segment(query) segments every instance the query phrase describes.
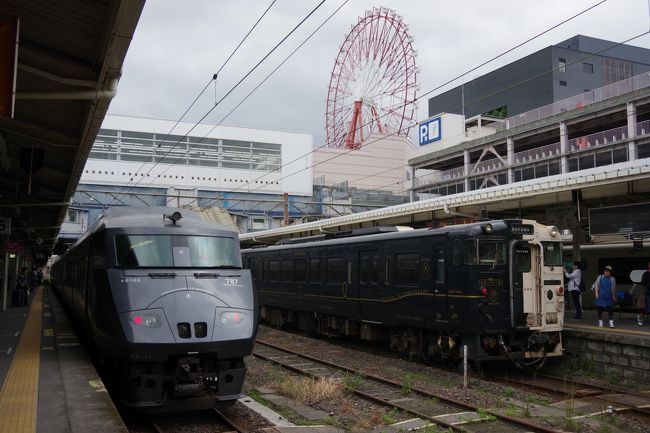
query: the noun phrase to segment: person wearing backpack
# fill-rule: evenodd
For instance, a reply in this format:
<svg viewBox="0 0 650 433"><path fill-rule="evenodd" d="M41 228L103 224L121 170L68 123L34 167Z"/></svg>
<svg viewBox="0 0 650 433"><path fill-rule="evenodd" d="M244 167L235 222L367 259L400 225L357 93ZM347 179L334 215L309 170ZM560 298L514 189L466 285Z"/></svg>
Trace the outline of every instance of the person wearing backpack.
<svg viewBox="0 0 650 433"><path fill-rule="evenodd" d="M612 275L613 271L612 266L606 265L602 274L598 276L595 282L592 286L594 290L595 302L598 312L598 327L603 327L603 311L607 310L609 318L609 327L614 329L613 312L613 305L616 300L616 282L614 276Z"/></svg>
<svg viewBox="0 0 650 433"><path fill-rule="evenodd" d="M572 266L572 271L570 274L566 269L564 272L568 280L567 285L567 290L570 294L575 313L572 319L575 320L582 320L581 294L582 288L584 285L582 278L581 263L578 261L573 261Z"/></svg>

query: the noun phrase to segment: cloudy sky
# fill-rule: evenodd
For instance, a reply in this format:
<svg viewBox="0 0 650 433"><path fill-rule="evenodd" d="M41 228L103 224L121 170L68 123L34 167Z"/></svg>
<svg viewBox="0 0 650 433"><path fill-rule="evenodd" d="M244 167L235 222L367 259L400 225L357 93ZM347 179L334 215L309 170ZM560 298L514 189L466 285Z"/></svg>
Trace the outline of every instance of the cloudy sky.
<svg viewBox="0 0 650 433"><path fill-rule="evenodd" d="M324 117L329 80L337 53L346 35L367 9L380 5L396 10L408 24L418 55L420 95L581 11L600 2L596 0L495 1L385 0L381 3L358 0L349 0L346 5L265 83L221 124L229 125L313 133L315 146L324 143ZM149 0L145 6L125 62L117 96L111 104L109 114L178 120L272 0ZM579 34L620 42L650 29L649 0L609 0L583 15L527 44L465 78L469 80L545 47ZM263 20L219 75L216 86L212 85L183 120L197 122L220 99L278 42L318 4L321 0L277 0ZM210 114L204 122L216 125L234 107L345 0L327 0L292 36ZM420 101L417 116L418 120L427 119L426 98ZM650 35L635 40L630 44L650 48ZM458 80L433 95L460 84Z"/></svg>

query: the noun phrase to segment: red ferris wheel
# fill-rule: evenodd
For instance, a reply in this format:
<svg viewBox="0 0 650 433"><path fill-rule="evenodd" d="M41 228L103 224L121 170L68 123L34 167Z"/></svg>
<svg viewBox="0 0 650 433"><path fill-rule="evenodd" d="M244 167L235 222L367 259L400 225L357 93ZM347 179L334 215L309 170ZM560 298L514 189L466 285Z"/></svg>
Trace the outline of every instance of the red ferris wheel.
<svg viewBox="0 0 650 433"><path fill-rule="evenodd" d="M408 25L403 22L403 18L393 10L382 7L368 10L351 29L339 51L332 71L328 93L326 117L327 145L331 147L353 149L360 147L369 134L374 132L407 136L410 128L415 123L416 93L416 78L417 70L415 62L417 52L413 47L413 39L408 33Z"/></svg>

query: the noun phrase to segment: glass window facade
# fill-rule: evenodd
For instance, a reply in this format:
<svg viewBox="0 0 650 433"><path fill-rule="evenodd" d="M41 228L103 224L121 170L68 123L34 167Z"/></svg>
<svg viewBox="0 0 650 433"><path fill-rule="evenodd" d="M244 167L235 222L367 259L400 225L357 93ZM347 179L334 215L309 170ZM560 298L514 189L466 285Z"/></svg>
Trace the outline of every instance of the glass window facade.
<svg viewBox="0 0 650 433"><path fill-rule="evenodd" d="M171 134L160 134L132 131L121 131L101 128L89 156L93 159L106 159L141 162L151 162L166 164L178 164L212 167L265 171L279 170L281 166L282 156L281 144L243 141L175 135Z"/></svg>

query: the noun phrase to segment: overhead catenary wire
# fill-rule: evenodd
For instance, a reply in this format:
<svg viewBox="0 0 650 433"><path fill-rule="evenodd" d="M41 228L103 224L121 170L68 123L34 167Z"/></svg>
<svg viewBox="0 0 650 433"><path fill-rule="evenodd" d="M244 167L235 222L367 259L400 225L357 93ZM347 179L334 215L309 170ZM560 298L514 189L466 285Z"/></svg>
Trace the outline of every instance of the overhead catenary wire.
<svg viewBox="0 0 650 433"><path fill-rule="evenodd" d="M215 101L214 105L177 141L174 144L160 159L153 164L145 174L146 175L150 173L159 163L162 160L173 151L176 147L184 138L188 137L191 132L198 127L205 118L209 115L231 94L275 51L303 24L324 4L326 0L321 0L311 11L268 52L233 86L217 101ZM144 177L144 176L139 179L131 186L133 187L137 186Z"/></svg>
<svg viewBox="0 0 650 433"><path fill-rule="evenodd" d="M201 97L209 87L211 83L215 83L215 92L216 90L216 81L219 74L224 68L239 49L266 15L277 0L273 0L237 45L215 73L212 75L211 79L207 82L199 93L190 104L184 112L178 119L164 137L160 141L165 143L166 140ZM134 176L136 176L145 165L147 163L142 163L139 168L135 171ZM121 189L127 188L130 182L129 180ZM157 147L161 147L159 143Z"/></svg>
<svg viewBox="0 0 650 433"><path fill-rule="evenodd" d="M413 101L408 101L404 104L395 108L380 116L382 118L392 113L404 105L412 103L418 99L431 93L453 82L503 56L560 26L580 16L598 6L606 2L608 0L602 0L583 10L535 35L494 57L450 80L430 90ZM300 48L337 12L348 2L346 0L310 35L282 62L261 82L235 107L199 140L200 142L223 121L229 116L260 86ZM328 145L324 144L297 158L284 164L276 169L270 171L247 182L243 185L237 187L224 193L234 192L248 186L264 177L317 151ZM160 174L164 173L177 163L181 158L179 157ZM159 162L156 162L147 172L148 175ZM163 159L173 150L174 146L160 159ZM369 123L360 125L357 129L360 129ZM262 186L253 189L253 191L260 189ZM193 201L185 205L187 206L192 205ZM223 196L215 199L220 200ZM141 179L134 186L140 183Z"/></svg>
<svg viewBox="0 0 650 433"><path fill-rule="evenodd" d="M559 69L559 66L548 71L542 73L489 94L469 102L474 103L484 99L506 91L518 86L539 78L545 75L551 74ZM621 45L641 37L649 33L650 31L646 31L624 41L616 43L600 51L587 55L572 62L568 62L567 66L577 63ZM351 149L332 157L282 177L277 180L282 180L314 167L325 163L350 153L358 149ZM398 135L402 131L400 130L377 139L365 143L360 147L364 147L388 137ZM211 206L208 204L223 199L223 194L221 197L217 197L200 208L203 210ZM242 188L238 187L226 193L230 193ZM262 188L262 186L260 186L248 191L249 192ZM301 158L308 155L309 153L302 156ZM189 206L192 202L185 205Z"/></svg>
<svg viewBox="0 0 650 433"><path fill-rule="evenodd" d="M280 63L259 83L234 107L223 117L194 144L201 143L215 129L219 126L235 111L260 87L279 69L318 32L327 22L347 4L351 0L345 0L300 44ZM179 161L183 158L179 157L164 170L159 174L164 174ZM298 160L303 157L299 158L287 164L289 164ZM252 181L259 180L259 178L254 180ZM153 181L148 184L149 186Z"/></svg>
<svg viewBox="0 0 650 433"><path fill-rule="evenodd" d="M603 0L577 13L555 25L545 30L505 51L451 79L442 84L435 87L416 98L416 100L428 95L484 66L543 35L556 28L576 18L598 6L606 2L608 0ZM270 171L240 186L223 193L231 193L246 187L268 175L281 169L327 146L328 145L324 144L284 164L280 167ZM572 64L603 52L642 36L641 34L622 42L613 45L596 53L591 54L569 64ZM558 69L556 68L525 81L485 96L473 102L489 97L531 80L553 72ZM294 172L292 175L321 164L349 153L357 149L352 149L345 152L301 170ZM378 117L380 118L390 114L404 105L414 102L408 100L406 103ZM394 133L386 136L387 137L397 135L407 128L403 128ZM376 141L376 140L366 143L360 147L366 146ZM357 129L362 128L371 122L367 122L366 124L360 125ZM253 188L252 192L261 188L262 186ZM214 200L220 200L223 196L216 199ZM192 205L191 201L187 206ZM279 178L284 179L289 176Z"/></svg>

